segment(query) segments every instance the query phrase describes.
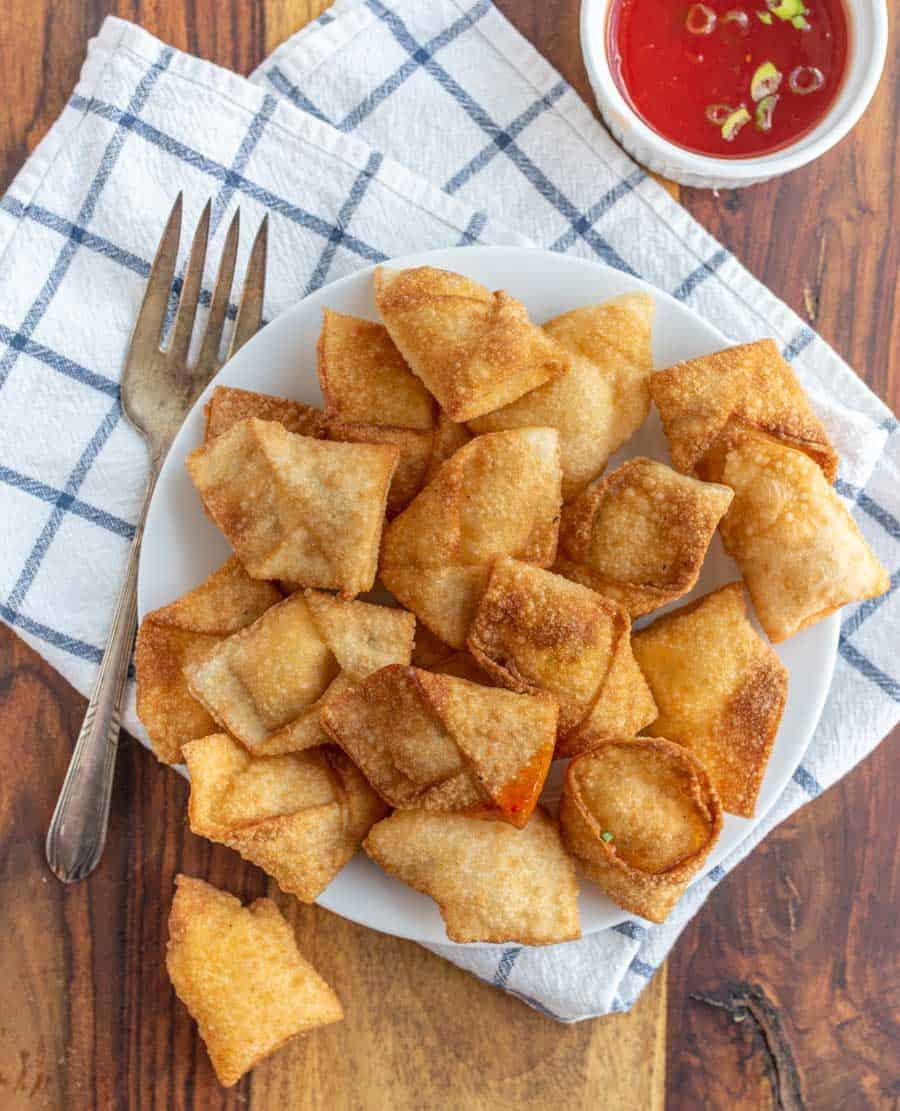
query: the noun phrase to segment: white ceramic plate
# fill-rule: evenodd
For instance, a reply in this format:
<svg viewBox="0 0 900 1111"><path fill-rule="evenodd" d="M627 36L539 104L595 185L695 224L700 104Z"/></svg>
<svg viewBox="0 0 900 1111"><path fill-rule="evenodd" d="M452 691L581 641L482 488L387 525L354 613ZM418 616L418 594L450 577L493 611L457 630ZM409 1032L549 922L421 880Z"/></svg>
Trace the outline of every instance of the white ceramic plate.
<svg viewBox="0 0 900 1111"><path fill-rule="evenodd" d="M595 303L625 292L643 289L653 294L657 306L653 337L654 362L659 368L727 346L724 336L675 299L602 264L526 248L470 247L434 251L395 260L392 265L404 267L428 264L462 272L494 289L505 289L524 302L534 320L540 323L566 310ZM211 384L188 416L166 459L149 512L140 561L138 604L140 616L174 599L200 583L230 552L226 540L206 518L184 467L185 455L203 440L203 405L212 389ZM376 320L371 268L356 272L315 292L267 326L224 367L214 382L321 404L316 372L316 346L323 307ZM781 644L777 651L790 673L788 700L752 821L726 814L722 836L707 862L706 872L726 858L774 803L798 765L820 715L827 694L836 653L839 621L836 615ZM318 899L319 904L352 920L387 933L429 943L449 943L435 903L380 871L363 853L358 853ZM621 910L587 881L582 881L580 909L582 933L589 934L634 917ZM611 467L634 455L647 455L668 461L667 445L655 410L642 428L611 462ZM692 598L740 576L716 535ZM558 798L562 768L555 765L542 798L552 806Z"/></svg>

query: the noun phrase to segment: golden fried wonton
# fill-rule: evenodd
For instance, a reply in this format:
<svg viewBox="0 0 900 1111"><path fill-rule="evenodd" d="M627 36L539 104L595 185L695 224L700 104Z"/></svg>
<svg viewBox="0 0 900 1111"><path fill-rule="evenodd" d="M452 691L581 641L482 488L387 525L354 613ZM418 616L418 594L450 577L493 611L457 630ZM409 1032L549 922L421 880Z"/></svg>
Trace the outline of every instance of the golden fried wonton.
<svg viewBox="0 0 900 1111"><path fill-rule="evenodd" d="M401 610L357 601L344 601L322 592L300 591L267 611L259 621L215 646L198 664L186 667L189 689L221 726L259 755L298 751L327 742L319 724L319 710L326 702L389 663L409 663L415 627L413 616Z"/></svg>
<svg viewBox="0 0 900 1111"><path fill-rule="evenodd" d="M262 420L279 422L291 433L312 437L317 435L323 412L318 408L283 398L225 386L217 386L204 408L205 418L204 444L208 442L229 429L235 423L252 417Z"/></svg>
<svg viewBox="0 0 900 1111"><path fill-rule="evenodd" d="M382 427L378 423L366 424L353 424L334 419L329 412L323 416L321 428L322 437L329 440L356 443L392 445L399 450L397 466L392 479L386 505L387 518L391 519L401 512L426 484L435 448L435 430L425 431L394 427Z"/></svg>
<svg viewBox="0 0 900 1111"><path fill-rule="evenodd" d="M222 640L253 622L267 609L282 599L282 594L274 584L251 579L233 555L202 584L174 602L145 615L138 632L135 653L138 716L147 731L156 757L163 763L178 763L181 759L181 746L184 741L207 734L214 728L213 720L201 704L190 695L183 667L198 664Z"/></svg>
<svg viewBox="0 0 900 1111"><path fill-rule="evenodd" d="M191 832L230 847L271 875L283 890L306 902L313 902L356 851L373 823L384 817L388 809L344 753L330 744L307 751L274 756L255 756L226 734L215 734L185 743L183 750L191 781L189 816Z"/></svg>
<svg viewBox="0 0 900 1111"><path fill-rule="evenodd" d="M554 570L620 603L636 618L686 594L695 585L715 528L732 500L732 491L724 485L700 482L651 459L638 456L592 484L562 512L558 557Z"/></svg>
<svg viewBox="0 0 900 1111"><path fill-rule="evenodd" d="M578 885L573 862L563 848L557 824L539 806L526 827L520 830L500 822L483 822L459 815L430 813L420 810L399 811L374 826L363 844L367 854L392 875L433 898L438 905L450 939L457 942L516 942L529 945L550 944L580 938L577 901Z"/></svg>
<svg viewBox="0 0 900 1111"><path fill-rule="evenodd" d="M683 744L703 763L726 811L752 818L756 800L784 708L788 685L788 672L772 648L758 635L747 616L742 584L733 582L691 604L663 616L634 636L634 651L659 707L659 718L645 731Z"/></svg>
<svg viewBox="0 0 900 1111"><path fill-rule="evenodd" d="M401 452L388 495L387 517L395 517L427 483L442 461L470 438L465 426L452 424L440 410L420 380L412 373L382 325L326 309L318 346L318 375L327 406L320 425L321 437L335 441L394 445Z"/></svg>
<svg viewBox="0 0 900 1111"><path fill-rule="evenodd" d="M673 465L679 470L711 481L721 481L722 456L741 429L757 430L804 452L821 467L829 482L834 481L839 460L822 425L814 415L804 391L773 340L767 339L726 349L714 354L683 362L651 376L650 391L660 413L669 444Z"/></svg>
<svg viewBox="0 0 900 1111"><path fill-rule="evenodd" d="M282 579L302 585L336 590L348 598L373 587L388 490L399 453L394 446L326 442L288 433L280 423L250 419L242 421L187 457L187 468L209 516L228 538L248 573L255 578Z"/></svg>
<svg viewBox="0 0 900 1111"><path fill-rule="evenodd" d="M777 643L824 618L846 604L877 596L890 589L889 577L824 474L807 455L767 437L748 433L738 439L724 457L722 480L735 490L734 502L719 527L726 547L740 568L762 626L771 640Z"/></svg>
<svg viewBox="0 0 900 1111"><path fill-rule="evenodd" d="M544 324L544 330L570 353L571 367L566 373L505 406L471 421L470 427L477 433L527 426L552 426L560 432L563 501L567 501L604 470L609 457L626 442L646 418L650 404L648 381L652 368L651 332L654 309L652 298L644 293L630 293L596 306L570 311Z"/></svg>
<svg viewBox="0 0 900 1111"><path fill-rule="evenodd" d="M326 309L317 349L319 381L330 417L345 424L371 424L424 431L429 431L435 426L437 415L435 401L422 383L409 368L383 325Z"/></svg>
<svg viewBox="0 0 900 1111"><path fill-rule="evenodd" d="M453 421L463 422L500 407L568 370L569 356L564 349L530 321L523 305L503 291L493 292L463 275L429 267L398 271L380 267L375 270L375 301L389 334L406 361Z"/></svg>
<svg viewBox="0 0 900 1111"><path fill-rule="evenodd" d="M434 479L385 530L379 573L386 587L444 642L458 649L464 648L469 626L495 556L506 554L546 567L555 559L560 505L560 478L558 434L550 428L530 428L480 435L457 451L440 469Z"/></svg>
<svg viewBox="0 0 900 1111"><path fill-rule="evenodd" d="M605 736L634 734L656 718L656 705L631 651L630 620L622 607L583 586L545 570L507 558L497 559L477 609L467 641L477 663L497 682L522 694L545 690L559 702L557 756L573 756Z"/></svg>
<svg viewBox="0 0 900 1111"><path fill-rule="evenodd" d="M170 916L166 965L173 987L196 1023L220 1083L229 1088L264 1058L301 1033L342 1020L344 1012L336 995L298 951L293 931L272 900L262 898L245 907L235 897L199 879L178 875Z"/></svg>
<svg viewBox="0 0 900 1111"><path fill-rule="evenodd" d="M385 801L394 807L461 812L477 817L501 820L520 827L528 821L544 783L552 759L557 723L557 704L549 694L519 695L444 674L434 674L411 667L393 666L378 671L353 690L329 701L320 714L327 735L342 747Z"/></svg>
<svg viewBox="0 0 900 1111"><path fill-rule="evenodd" d="M565 846L576 858L587 876L620 906L654 922L663 922L708 855L722 828L722 808L703 766L681 746L661 738L611 738L572 761L567 769L560 809L560 823Z"/></svg>
<svg viewBox="0 0 900 1111"><path fill-rule="evenodd" d="M456 650L440 641L422 623L417 623L415 640L411 660L413 666L435 672L469 680L484 686L493 686L498 685L486 671L480 667L472 655L467 651Z"/></svg>

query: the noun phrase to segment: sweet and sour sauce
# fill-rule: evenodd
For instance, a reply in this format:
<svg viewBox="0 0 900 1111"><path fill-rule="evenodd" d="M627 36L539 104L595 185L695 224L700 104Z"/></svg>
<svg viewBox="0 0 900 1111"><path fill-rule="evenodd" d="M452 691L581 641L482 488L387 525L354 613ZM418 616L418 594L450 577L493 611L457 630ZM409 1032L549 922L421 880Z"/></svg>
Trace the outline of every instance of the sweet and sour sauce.
<svg viewBox="0 0 900 1111"><path fill-rule="evenodd" d="M707 0L691 4L674 0L611 0L607 20L607 47L612 71L625 96L646 123L668 141L695 152L722 157L748 157L771 153L801 138L820 122L836 99L847 63L848 29L843 0Z"/></svg>

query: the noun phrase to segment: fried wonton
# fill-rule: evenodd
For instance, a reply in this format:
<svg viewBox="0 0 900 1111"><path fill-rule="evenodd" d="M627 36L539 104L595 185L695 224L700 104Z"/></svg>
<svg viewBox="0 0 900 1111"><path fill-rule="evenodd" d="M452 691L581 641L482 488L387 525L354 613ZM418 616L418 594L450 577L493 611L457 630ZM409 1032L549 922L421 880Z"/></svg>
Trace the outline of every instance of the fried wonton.
<svg viewBox="0 0 900 1111"><path fill-rule="evenodd" d="M527 426L549 426L557 428L560 438L563 501L568 501L603 471L610 456L627 441L646 418L650 404L648 381L652 368L651 332L654 309L652 298L644 293L630 293L596 306L570 311L544 324L544 330L570 353L571 366L567 372L500 409L473 420L470 426L477 433Z"/></svg>
<svg viewBox="0 0 900 1111"><path fill-rule="evenodd" d="M633 618L648 613L686 594L694 587L717 524L728 508L734 494L727 486L698 481L646 457L633 458L591 485L562 512L556 571L622 604Z"/></svg>
<svg viewBox="0 0 900 1111"><path fill-rule="evenodd" d="M199 663L185 668L191 693L223 727L257 755L299 751L328 741L319 724L319 711L326 702L389 663L409 663L415 627L413 616L401 610L357 601L344 601L322 592L300 591L267 611L260 620L212 648Z"/></svg>
<svg viewBox="0 0 900 1111"><path fill-rule="evenodd" d="M251 579L233 555L202 584L174 602L145 615L138 632L135 653L137 689L137 713L150 738L154 753L162 763L178 763L181 759L181 746L184 741L205 735L214 729L214 722L204 707L191 696L184 673L184 667L199 664L211 650L225 638L250 624L283 596L274 584Z"/></svg>
<svg viewBox="0 0 900 1111"><path fill-rule="evenodd" d="M434 434L434 441L426 481L430 481L440 468L444 461L450 458L454 453L471 440L472 436L465 425L452 421L445 413L439 411Z"/></svg>
<svg viewBox="0 0 900 1111"><path fill-rule="evenodd" d="M353 855L371 826L388 812L384 804L344 753L330 744L303 752L272 756L255 756L226 734L215 734L185 743L183 750L192 785L188 810L191 832L234 848L243 857L262 868L277 881L282 890L306 902L313 902Z"/></svg>
<svg viewBox="0 0 900 1111"><path fill-rule="evenodd" d="M890 579L822 471L807 455L762 435L744 434L725 455L721 479L735 491L734 502L719 527L726 547L740 568L761 624L771 640L777 643L824 618L846 604L880 595L890 588Z"/></svg>
<svg viewBox="0 0 900 1111"><path fill-rule="evenodd" d="M747 616L741 583L731 583L661 618L634 636L634 651L659 708L659 717L645 731L683 744L703 763L726 811L750 818L752 814L784 708L788 685L788 672L772 648L758 635Z"/></svg>
<svg viewBox="0 0 900 1111"><path fill-rule="evenodd" d="M470 438L465 426L448 421L422 383L407 366L383 325L326 309L318 346L318 376L327 407L319 427L321 437L336 441L394 445L401 452L388 495L387 517L395 517L428 482L443 460Z"/></svg>
<svg viewBox="0 0 900 1111"><path fill-rule="evenodd" d="M552 760L557 723L557 702L547 694L519 695L444 674L434 674L411 667L393 666L378 671L352 691L329 701L320 714L324 730L350 757L385 801L394 807L459 812L523 826L532 814Z"/></svg>
<svg viewBox="0 0 900 1111"><path fill-rule="evenodd" d="M475 660L493 679L509 689L523 693L548 691L559 703L557 756L571 756L606 736L636 733L656 717L656 705L631 651L630 620L620 605L556 574L505 557L497 560L477 609L467 641Z"/></svg>
<svg viewBox="0 0 900 1111"><path fill-rule="evenodd" d="M399 811L374 826L363 844L368 855L392 875L436 900L449 938L457 942L514 942L530 945L546 945L580 938L577 898L578 886L573 862L564 850L557 825L539 806L526 827L520 830L503 823L478 821L465 816L413 810Z"/></svg>
<svg viewBox="0 0 900 1111"><path fill-rule="evenodd" d="M318 378L330 417L344 424L377 425L430 432L435 426L437 415L435 401L423 384L409 368L383 325L326 309L317 349Z"/></svg>
<svg viewBox="0 0 900 1111"><path fill-rule="evenodd" d="M306 586L337 590L349 598L373 586L388 491L399 453L394 446L326 442L288 433L280 423L250 419L239 422L187 458L188 470L206 511L230 541L247 572L255 578L288 580Z"/></svg>
<svg viewBox="0 0 900 1111"><path fill-rule="evenodd" d="M413 666L441 674L445 674L469 680L484 686L493 686L497 685L490 675L480 666L468 651L458 651L438 640L426 627L418 623L416 629L416 636L411 659Z"/></svg>
<svg viewBox="0 0 900 1111"><path fill-rule="evenodd" d="M503 553L546 567L555 559L560 505L560 474L557 432L548 428L528 428L478 436L460 449L440 469L434 479L385 530L379 573L386 587L443 642L462 650L474 611L489 576L491 561Z"/></svg>
<svg viewBox="0 0 900 1111"><path fill-rule="evenodd" d="M570 360L567 351L529 320L524 305L503 291L493 292L463 275L429 267L398 271L380 267L375 270L375 301L389 334L411 369L424 383L452 421L463 422L500 407L568 370Z"/></svg>
<svg viewBox="0 0 900 1111"><path fill-rule="evenodd" d="M669 444L673 465L679 470L712 481L721 481L722 459L734 436L744 429L756 430L803 451L821 467L829 482L834 482L839 460L820 421L814 416L804 391L773 340L767 339L730 348L711 355L686 361L652 375L649 389L660 413Z"/></svg>
<svg viewBox="0 0 900 1111"><path fill-rule="evenodd" d="M207 443L240 421L250 418L279 422L291 433L312 437L317 435L322 414L321 409L288 399L225 386L217 386L204 408L205 418L204 443Z"/></svg>
<svg viewBox="0 0 900 1111"><path fill-rule="evenodd" d="M386 505L387 518L391 519L401 512L426 484L435 448L435 430L422 431L404 428L384 427L377 424L353 424L334 419L326 412L321 425L321 433L324 439L343 442L393 445L399 452L397 466L392 479Z"/></svg>
<svg viewBox="0 0 900 1111"><path fill-rule="evenodd" d="M586 875L620 906L654 922L663 922L693 876L698 872L718 838L723 822L721 805L702 765L681 746L663 738L610 739L572 761L567 769L560 809L560 823L565 846L576 858Z"/></svg>
<svg viewBox="0 0 900 1111"><path fill-rule="evenodd" d="M246 907L235 897L199 879L178 875L170 916L166 964L173 987L195 1021L221 1085L229 1087L270 1054L301 1033L342 1020L344 1012L336 995L298 951L293 931L272 900L262 898Z"/></svg>

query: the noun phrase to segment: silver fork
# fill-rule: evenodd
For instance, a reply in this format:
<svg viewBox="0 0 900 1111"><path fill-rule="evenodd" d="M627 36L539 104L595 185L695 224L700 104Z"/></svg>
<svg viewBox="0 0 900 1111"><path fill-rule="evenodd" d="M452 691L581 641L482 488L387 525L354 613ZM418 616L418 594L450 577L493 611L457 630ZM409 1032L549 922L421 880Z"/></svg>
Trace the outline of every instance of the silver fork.
<svg viewBox="0 0 900 1111"><path fill-rule="evenodd" d="M143 503L95 685L47 834L46 857L51 870L66 883L87 877L99 862L105 843L120 724L121 704L135 633L138 556L148 507L165 453L193 403L222 364L219 355L232 285L239 238L239 210L228 228L210 305L208 322L196 362L188 365L188 352L202 285L212 205L205 205L193 239L169 346L163 351L161 345L180 240L183 196L179 194L171 211L155 257L125 363L121 385L121 399L126 418L144 437L149 452L149 476ZM268 216L264 218L253 243L227 358L231 357L259 328L262 317L266 265Z"/></svg>

